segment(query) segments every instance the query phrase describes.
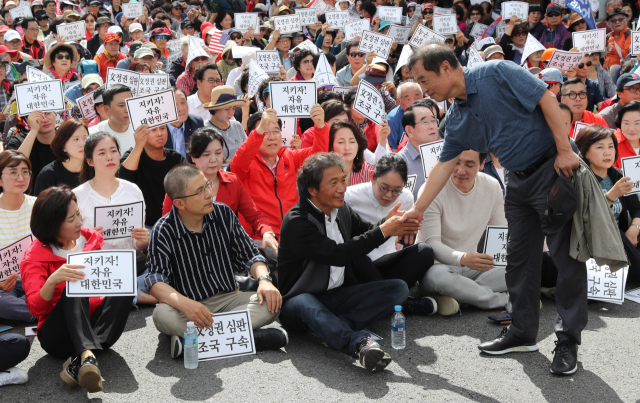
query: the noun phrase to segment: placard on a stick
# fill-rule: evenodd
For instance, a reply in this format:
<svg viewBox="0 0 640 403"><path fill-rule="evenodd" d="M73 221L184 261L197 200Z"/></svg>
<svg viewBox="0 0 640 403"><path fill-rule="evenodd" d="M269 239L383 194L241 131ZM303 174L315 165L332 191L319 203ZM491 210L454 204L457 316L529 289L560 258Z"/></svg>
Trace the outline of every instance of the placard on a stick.
<svg viewBox="0 0 640 403"><path fill-rule="evenodd" d="M352 21L345 24L344 28L345 34L345 40L350 41L354 38L362 35L363 31L370 31L370 25L368 19L362 19L360 20Z"/></svg>
<svg viewBox="0 0 640 403"><path fill-rule="evenodd" d="M395 24L402 24L402 7L379 6L377 10L378 10L378 15L381 21L389 22Z"/></svg>
<svg viewBox="0 0 640 403"><path fill-rule="evenodd" d="M144 214L144 202L141 201L132 203L120 205L112 205L98 206L94 208L94 227L102 227L103 231L103 238L106 240L126 238L130 238L134 228L144 228L144 224L143 220Z"/></svg>
<svg viewBox="0 0 640 403"><path fill-rule="evenodd" d="M66 41L73 41L85 39L87 34L85 21L81 20L80 21L58 25L56 27L58 37L64 37Z"/></svg>
<svg viewBox="0 0 640 403"><path fill-rule="evenodd" d="M506 267L507 263L507 253L508 231L508 227L504 226L487 226L486 231L484 249L483 253L492 256L494 260L494 267Z"/></svg>
<svg viewBox="0 0 640 403"><path fill-rule="evenodd" d="M68 254L67 259L67 264L84 265L84 268L76 269L85 273L85 277L81 280L66 283L66 297L120 296L137 296L136 259L135 250L105 250Z"/></svg>
<svg viewBox="0 0 640 403"><path fill-rule="evenodd" d="M264 72L268 74L278 74L280 69L281 64L280 59L279 52L275 50L260 50L256 52L257 63Z"/></svg>
<svg viewBox="0 0 640 403"><path fill-rule="evenodd" d="M178 120L178 114L173 89L168 89L155 94L126 99L125 101L132 126L134 130L143 125L147 125L152 128L174 122Z"/></svg>
<svg viewBox="0 0 640 403"><path fill-rule="evenodd" d="M279 30L281 34L291 33L295 32L302 31L301 18L299 14L293 14L295 15L278 16L274 16L274 24L275 30Z"/></svg>
<svg viewBox="0 0 640 403"><path fill-rule="evenodd" d="M580 52L589 53L606 51L606 28L599 29L577 32L572 33L573 46L577 47Z"/></svg>
<svg viewBox="0 0 640 403"><path fill-rule="evenodd" d="M436 33L440 35L455 35L459 29L457 24L456 15L443 15L441 16L433 16L433 28Z"/></svg>
<svg viewBox="0 0 640 403"><path fill-rule="evenodd" d="M445 37L431 30L423 25L419 25L415 32L411 37L408 43L411 47L418 49L424 45L424 44L432 42L444 44L446 40Z"/></svg>
<svg viewBox="0 0 640 403"><path fill-rule="evenodd" d="M633 185L632 189L627 195L636 193L640 193L640 156L633 157L622 158L621 161L623 176L630 178Z"/></svg>
<svg viewBox="0 0 640 403"><path fill-rule="evenodd" d="M386 114L384 102L381 94L373 85L364 80L361 80L358 85L352 108L380 126Z"/></svg>
<svg viewBox="0 0 640 403"><path fill-rule="evenodd" d="M248 355L256 354L256 351L250 315L248 310L225 312L214 314L214 321L211 327L203 329L197 328L198 334L198 362L204 361Z"/></svg>
<svg viewBox="0 0 640 403"><path fill-rule="evenodd" d="M387 59L394 40L390 37L386 35L381 34L370 31L363 31L358 49L359 52L370 53L368 52L374 51L377 56L383 59Z"/></svg>
<svg viewBox="0 0 640 403"><path fill-rule="evenodd" d="M311 107L317 103L317 84L313 81L274 82L269 82L269 92L271 107L277 111L278 117L310 117Z"/></svg>
<svg viewBox="0 0 640 403"><path fill-rule="evenodd" d="M305 9L297 8L294 10L296 15L300 15L301 20L301 24L302 26L306 26L315 25L318 20L317 17L316 11L313 9Z"/></svg>
<svg viewBox="0 0 640 403"><path fill-rule="evenodd" d="M19 116L25 116L35 111L52 112L64 111L67 108L64 100L62 79L43 81L32 83L15 84L14 88L16 96L17 107Z"/></svg>
<svg viewBox="0 0 640 403"><path fill-rule="evenodd" d="M546 68L555 68L561 71L565 71L571 69L572 67L577 66L584 57L584 53L580 52L570 52L566 51L554 50L552 55Z"/></svg>
<svg viewBox="0 0 640 403"><path fill-rule="evenodd" d="M422 159L424 175L426 180L431 170L439 160L439 157L445 140L438 140L433 142L423 144L419 146L419 151Z"/></svg>
<svg viewBox="0 0 640 403"><path fill-rule="evenodd" d="M13 274L20 274L20 263L23 258L26 251L32 242L34 237L30 234L1 249L0 250L0 284Z"/></svg>

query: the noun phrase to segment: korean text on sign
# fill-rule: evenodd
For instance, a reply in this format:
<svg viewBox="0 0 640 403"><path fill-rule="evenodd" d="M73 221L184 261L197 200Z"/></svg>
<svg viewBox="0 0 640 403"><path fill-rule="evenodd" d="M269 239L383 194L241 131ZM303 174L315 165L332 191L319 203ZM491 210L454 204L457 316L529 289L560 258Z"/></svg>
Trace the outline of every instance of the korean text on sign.
<svg viewBox="0 0 640 403"><path fill-rule="evenodd" d="M137 93L137 96L142 96L154 94L166 89L170 87L169 79L169 75L164 73L153 74L149 73L147 74L142 74L140 75Z"/></svg>
<svg viewBox="0 0 640 403"><path fill-rule="evenodd" d="M52 78L48 76L39 70L36 69L30 66L27 66L26 69L27 77L27 81L30 83L42 81L48 81Z"/></svg>
<svg viewBox="0 0 640 403"><path fill-rule="evenodd" d="M282 126L281 133L282 143L282 147L291 148L291 143L294 138L296 126L296 118L281 118Z"/></svg>
<svg viewBox="0 0 640 403"><path fill-rule="evenodd" d="M361 80L358 85L353 104L354 109L378 125L382 124L382 120L385 116L385 109L384 102L380 93L373 85L364 80Z"/></svg>
<svg viewBox="0 0 640 403"><path fill-rule="evenodd" d="M404 44L407 42L411 29L410 25L406 27L395 25L391 25L386 35L390 36L393 40L399 44Z"/></svg>
<svg viewBox="0 0 640 403"><path fill-rule="evenodd" d="M370 31L363 31L358 49L359 53L360 52L368 53L372 51L379 57L386 60L387 59L394 41L391 37L381 34Z"/></svg>
<svg viewBox="0 0 640 403"><path fill-rule="evenodd" d="M16 101L19 116L25 116L37 110L44 112L56 111L62 111L66 109L63 93L63 87L62 80L54 80L31 83L16 84L14 87L16 95Z"/></svg>
<svg viewBox="0 0 640 403"><path fill-rule="evenodd" d="M507 21L511 16L516 15L519 20L525 21L528 17L528 13L529 5L527 2L515 1L508 1L510 2L505 2L501 4L502 14Z"/></svg>
<svg viewBox="0 0 640 403"><path fill-rule="evenodd" d="M408 175L407 178L407 182L404 187L406 189L410 192L413 193L417 180L417 174L412 174L414 175Z"/></svg>
<svg viewBox="0 0 640 403"><path fill-rule="evenodd" d="M0 249L0 283L6 280L10 276L14 274L20 274L20 263L27 249L33 241L33 235L28 235L9 245L4 248Z"/></svg>
<svg viewBox="0 0 640 403"><path fill-rule="evenodd" d="M327 12L325 14L326 21L329 25L329 29L337 29L344 28L345 24L350 21L350 17L348 11L333 11Z"/></svg>
<svg viewBox="0 0 640 403"><path fill-rule="evenodd" d="M23 2L21 6L8 10L12 18L15 20L18 18L34 17L31 10L31 7L28 2Z"/></svg>
<svg viewBox="0 0 640 403"><path fill-rule="evenodd" d="M506 267L507 263L507 251L508 231L508 227L498 226L487 226L483 253L493 257L494 261L494 267Z"/></svg>
<svg viewBox="0 0 640 403"><path fill-rule="evenodd" d="M144 214L144 205L143 200L135 203L120 205L111 205L95 207L94 216L94 227L102 227L103 231L103 238L107 240L125 238L130 238L134 228L144 228L144 224L143 220Z"/></svg>
<svg viewBox="0 0 640 403"><path fill-rule="evenodd" d="M75 22L58 25L56 27L58 37L64 37L66 41L73 41L85 39L87 34L85 22L83 20Z"/></svg>
<svg viewBox="0 0 640 403"><path fill-rule="evenodd" d="M578 48L579 52L589 53L606 51L606 28L598 29L572 33L573 46Z"/></svg>
<svg viewBox="0 0 640 403"><path fill-rule="evenodd" d="M256 354L256 350L254 340L250 315L248 310L237 311L218 313L214 314L212 327L202 329L197 328L198 334L198 361L205 361L247 355Z"/></svg>
<svg viewBox="0 0 640 403"><path fill-rule="evenodd" d="M575 140L582 129L586 128L586 127L590 126L590 124L581 122L576 122L574 126L574 130L572 134L572 139Z"/></svg>
<svg viewBox="0 0 640 403"><path fill-rule="evenodd" d="M126 3L121 5L123 13L123 16L128 19L135 19L140 17L143 13L143 6L142 2L137 2L139 3Z"/></svg>
<svg viewBox="0 0 640 403"><path fill-rule="evenodd" d="M598 266L594 259L590 259L586 261L588 288L587 298L593 300L621 304L624 300L625 289L628 267L625 267L615 272L611 272L608 265Z"/></svg>
<svg viewBox="0 0 640 403"><path fill-rule="evenodd" d="M281 64L280 59L279 52L275 50L266 50L264 51L260 50L256 52L257 64L265 73L270 74L278 74L280 69Z"/></svg>
<svg viewBox="0 0 640 403"><path fill-rule="evenodd" d="M640 55L640 32L636 31L632 31L634 32L631 32L631 44L630 51L632 56L636 56Z"/></svg>
<svg viewBox="0 0 640 403"><path fill-rule="evenodd" d="M438 160L441 152L444 141L442 140L436 141L420 145L419 150L423 164L424 176L426 180L431 170Z"/></svg>
<svg viewBox="0 0 640 403"><path fill-rule="evenodd" d="M400 7L378 6L378 15L381 21L384 21L396 24L402 24L402 8Z"/></svg>
<svg viewBox="0 0 640 403"><path fill-rule="evenodd" d="M295 32L302 31L302 28L300 15L294 14L295 15L277 16L273 17L274 24L275 30L279 30L281 35L283 34Z"/></svg>
<svg viewBox="0 0 640 403"><path fill-rule="evenodd" d="M570 70L573 67L578 65L584 56L584 53L580 52L570 52L566 51L554 50L552 55L547 66L549 68L556 68L562 71Z"/></svg>
<svg viewBox="0 0 640 403"><path fill-rule="evenodd" d="M81 97L77 99L77 104L83 117L91 121L98 115L94 103L94 96L93 92L88 94Z"/></svg>
<svg viewBox="0 0 640 403"><path fill-rule="evenodd" d="M137 96L137 92L140 76L140 74L132 71L121 69L108 67L107 70L106 88L109 88L117 84L121 84L126 86L130 88L133 97Z"/></svg>
<svg viewBox="0 0 640 403"><path fill-rule="evenodd" d="M446 40L444 36L440 35L433 31L423 25L419 25L415 32L411 37L408 44L412 47L416 49L421 48L424 44L432 42L444 44Z"/></svg>
<svg viewBox="0 0 640 403"><path fill-rule="evenodd" d="M361 19L363 20L358 20L349 22L344 26L345 36L345 41L349 41L356 37L360 37L364 31L370 31L369 21L365 19Z"/></svg>
<svg viewBox="0 0 640 403"><path fill-rule="evenodd" d="M301 25L303 26L307 26L314 25L318 21L316 11L313 9L303 9L297 8L294 10L295 14L299 15L301 19Z"/></svg>
<svg viewBox="0 0 640 403"><path fill-rule="evenodd" d="M631 157L623 158L621 160L623 175L630 178L633 185L632 190L626 194L640 193L640 155L635 157Z"/></svg>
<svg viewBox="0 0 640 403"><path fill-rule="evenodd" d="M296 82L270 82L269 85L271 107L277 111L278 117L309 117L311 108L317 101L316 83L311 81L298 81Z"/></svg>
<svg viewBox="0 0 640 403"><path fill-rule="evenodd" d="M158 93L150 95L126 99L126 104L134 131L140 126L147 125L151 128L167 124L178 120L178 114L173 90L169 89Z"/></svg>
<svg viewBox="0 0 640 403"><path fill-rule="evenodd" d="M68 281L66 285L66 292L68 297L113 296L137 296L136 259L134 250L103 250L71 254L67 255L67 264L84 265L85 267L77 270L84 272L85 276L82 280Z"/></svg>
<svg viewBox="0 0 640 403"><path fill-rule="evenodd" d="M444 15L442 16L433 16L433 27L435 32L440 35L455 35L459 29L457 24L456 15Z"/></svg>

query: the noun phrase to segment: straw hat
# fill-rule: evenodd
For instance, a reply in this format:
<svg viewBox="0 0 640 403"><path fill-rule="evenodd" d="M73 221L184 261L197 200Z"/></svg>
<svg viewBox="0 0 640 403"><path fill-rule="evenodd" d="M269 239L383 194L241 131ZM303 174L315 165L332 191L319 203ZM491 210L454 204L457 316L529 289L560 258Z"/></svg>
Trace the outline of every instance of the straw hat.
<svg viewBox="0 0 640 403"><path fill-rule="evenodd" d="M211 97L211 102L203 105L205 109L210 110L214 110L231 107L241 107L245 105L245 101L237 98L235 92L234 87L225 85L216 87L212 90Z"/></svg>
<svg viewBox="0 0 640 403"><path fill-rule="evenodd" d="M50 69L52 64L51 59L51 54L55 49L59 48L63 48L68 51L68 53L72 55L72 63L78 63L80 59L79 54L76 48L69 44L64 43L60 44L54 43L49 49L46 54L44 58L44 66L48 69Z"/></svg>

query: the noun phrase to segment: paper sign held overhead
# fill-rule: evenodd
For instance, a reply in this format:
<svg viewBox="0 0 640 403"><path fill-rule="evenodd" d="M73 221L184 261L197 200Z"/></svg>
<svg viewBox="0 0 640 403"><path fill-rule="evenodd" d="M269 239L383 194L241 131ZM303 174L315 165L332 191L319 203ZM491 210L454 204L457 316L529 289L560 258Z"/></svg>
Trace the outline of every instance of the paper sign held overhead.
<svg viewBox="0 0 640 403"><path fill-rule="evenodd" d="M481 64L485 62L484 60L475 47L470 47L469 50L469 57L467 65L468 68L471 68Z"/></svg>
<svg viewBox="0 0 640 403"><path fill-rule="evenodd" d="M187 61L185 66L189 66L191 62L195 59L199 57L206 57L211 59L210 55L206 52L204 48L197 42L195 37L189 37L188 48Z"/></svg>
<svg viewBox="0 0 640 403"><path fill-rule="evenodd" d="M358 85L353 104L353 108L367 118L377 124L380 125L386 114L384 102L381 94L373 85L364 80L361 80Z"/></svg>
<svg viewBox="0 0 640 403"><path fill-rule="evenodd" d="M598 29L572 33L573 46L578 48L580 52L589 53L606 51L607 46L606 37L606 28Z"/></svg>
<svg viewBox="0 0 640 403"><path fill-rule="evenodd" d="M247 95L251 97L255 96L260 85L263 81L269 78L268 74L263 71L256 63L255 61L251 60L250 62L249 75Z"/></svg>
<svg viewBox="0 0 640 403"><path fill-rule="evenodd" d="M260 50L256 52L257 63L263 71L269 74L278 74L280 69L281 64L280 59L279 52L275 50L271 50L262 51Z"/></svg>
<svg viewBox="0 0 640 403"><path fill-rule="evenodd" d="M484 249L483 253L493 257L494 261L494 267L506 267L507 263L507 251L508 231L508 227L504 226L487 226L486 231Z"/></svg>
<svg viewBox="0 0 640 403"><path fill-rule="evenodd" d="M397 25L393 25L389 27L388 33L386 34L399 44L405 44L407 41L411 30L410 26L405 27Z"/></svg>
<svg viewBox="0 0 640 403"><path fill-rule="evenodd" d="M120 205L110 205L94 207L94 227L102 227L104 232L102 237L106 240L125 238L130 238L134 228L144 228L144 224L143 220L144 214L144 202L141 201L133 203Z"/></svg>
<svg viewBox="0 0 640 403"><path fill-rule="evenodd" d="M363 31L358 49L359 53L360 52L368 53L372 51L379 57L386 60L388 58L394 39L386 35L381 34L370 31Z"/></svg>
<svg viewBox="0 0 640 403"><path fill-rule="evenodd" d="M16 100L18 112L18 116L23 117L35 111L52 112L64 111L66 107L63 94L63 87L62 80L56 79L57 80L43 81L32 83L15 84L14 88L16 96Z"/></svg>
<svg viewBox="0 0 640 403"><path fill-rule="evenodd" d="M522 60L522 64L526 63L528 57L537 52L542 52L546 50L545 46L540 43L534 36L529 33L526 40L523 51Z"/></svg>
<svg viewBox="0 0 640 403"><path fill-rule="evenodd" d="M483 34L488 27L488 25L483 24L475 22L469 34L472 37L477 37Z"/></svg>
<svg viewBox="0 0 640 403"><path fill-rule="evenodd" d="M296 49L300 49L305 48L310 50L311 51L316 55L318 55L320 51L317 46L308 39L307 39L301 43L297 46L289 51L289 54L295 53Z"/></svg>
<svg viewBox="0 0 640 403"><path fill-rule="evenodd" d="M34 17L33 16L29 2L25 2L21 4L24 4L9 10L9 12L11 16L14 20L18 18Z"/></svg>
<svg viewBox="0 0 640 403"><path fill-rule="evenodd" d="M320 57L316 68L314 76L314 80L318 87L329 85L337 85L337 80L328 62L324 53Z"/></svg>
<svg viewBox="0 0 640 403"><path fill-rule="evenodd" d="M434 12L434 16L446 15L450 15L453 14L453 9L449 8L445 8L434 6L433 8Z"/></svg>
<svg viewBox="0 0 640 403"><path fill-rule="evenodd" d="M348 93L352 88L353 87L344 87L334 86L332 90L332 91L342 95L344 99L344 94Z"/></svg>
<svg viewBox="0 0 640 403"><path fill-rule="evenodd" d="M232 53L232 57L235 59L241 59L245 54L257 51L258 49L259 48L248 46L233 46L231 49Z"/></svg>
<svg viewBox="0 0 640 403"><path fill-rule="evenodd" d="M589 126L590 126L590 124L581 122L576 122L574 126L574 129L572 135L572 139L575 141L577 137L581 130Z"/></svg>
<svg viewBox="0 0 640 403"><path fill-rule="evenodd" d="M628 266L621 269L615 272L611 272L608 265L598 266L594 259L590 259L586 261L587 273L587 283L588 287L587 298L593 300L618 304L622 304L624 300L626 280L628 272Z"/></svg>
<svg viewBox="0 0 640 403"><path fill-rule="evenodd" d="M631 194L640 193L640 156L623 158L622 157L621 161L623 176L630 178L633 185L632 189L627 195Z"/></svg>
<svg viewBox="0 0 640 403"><path fill-rule="evenodd" d="M290 148L295 135L296 123L296 118L281 118L282 126L281 133L282 143L282 147Z"/></svg>
<svg viewBox="0 0 640 403"><path fill-rule="evenodd" d="M302 26L306 26L315 25L318 20L317 17L316 11L313 9L303 9L297 8L294 10L295 14L299 15L301 19L301 24Z"/></svg>
<svg viewBox="0 0 640 403"><path fill-rule="evenodd" d="M216 313L214 317L214 321L211 327L203 329L196 327L198 334L198 362L211 360L256 354L256 350L255 345L250 315L248 310Z"/></svg>
<svg viewBox="0 0 640 403"><path fill-rule="evenodd" d="M409 59L413 54L413 50L411 46L404 46L400 55L394 74L397 74L400 69L404 66L408 64Z"/></svg>
<svg viewBox="0 0 640 403"><path fill-rule="evenodd" d="M525 2L517 1L509 1L501 4L501 13L504 19L509 20L511 16L516 15L518 19L524 21L528 19L528 14L529 4Z"/></svg>
<svg viewBox="0 0 640 403"><path fill-rule="evenodd" d="M58 37L64 37L66 41L73 41L85 39L87 34L85 21L81 20L80 21L58 25L56 27Z"/></svg>
<svg viewBox="0 0 640 403"><path fill-rule="evenodd" d="M507 25L501 25L499 24L496 28L496 34L495 32L496 38L497 40L503 36L505 34L508 27Z"/></svg>
<svg viewBox="0 0 640 403"><path fill-rule="evenodd" d="M420 145L419 150L422 159L424 175L426 180L431 170L435 165L439 159L440 152L441 152L444 141L442 140L436 141Z"/></svg>
<svg viewBox="0 0 640 403"><path fill-rule="evenodd" d="M280 34L284 34L302 31L301 18L299 14L293 14L295 15L278 16L274 16L274 24L275 30L279 30Z"/></svg>
<svg viewBox="0 0 640 403"><path fill-rule="evenodd" d="M20 263L23 258L26 251L34 239L32 235L28 235L1 249L0 250L0 284L13 274L20 274Z"/></svg>
<svg viewBox="0 0 640 403"><path fill-rule="evenodd" d="M556 68L562 71L568 70L573 67L578 65L584 57L584 53L580 52L571 52L565 51L555 50L552 55L546 68Z"/></svg>
<svg viewBox="0 0 640 403"><path fill-rule="evenodd" d="M423 25L419 25L415 32L411 37L408 43L412 48L418 49L427 43L439 43L444 44L446 40L445 37L431 30Z"/></svg>
<svg viewBox="0 0 640 403"><path fill-rule="evenodd" d="M455 15L445 15L441 16L433 16L433 27L435 32L440 35L455 35L459 29L457 24L457 20Z"/></svg>
<svg viewBox="0 0 640 403"><path fill-rule="evenodd" d="M640 55L640 32L636 31L632 31L634 32L631 32L631 44L630 48L631 56L636 56Z"/></svg>
<svg viewBox="0 0 640 403"><path fill-rule="evenodd" d="M389 22L395 24L402 24L402 8L400 7L378 6L378 15L381 21Z"/></svg>
<svg viewBox="0 0 640 403"><path fill-rule="evenodd" d="M107 79L105 84L107 89L115 85L119 84L124 85L130 88L133 97L137 96L137 90L140 77L140 73L135 72L128 70L113 68L109 67L107 70Z"/></svg>
<svg viewBox="0 0 640 403"><path fill-rule="evenodd" d="M480 50L481 48L487 44L496 44L494 38L489 36L489 37L484 38L479 40L473 41L475 42L471 45L473 46L477 49Z"/></svg>
<svg viewBox="0 0 640 403"><path fill-rule="evenodd" d="M362 19L360 20L353 21L346 23L344 27L345 35L345 41L351 41L353 38L362 36L363 31L370 31L370 27L368 19Z"/></svg>
<svg viewBox="0 0 640 403"><path fill-rule="evenodd" d="M161 92L154 94L126 99L125 101L132 126L134 130L143 125L147 125L151 128L167 124L178 120L178 114L173 89L168 89Z"/></svg>
<svg viewBox="0 0 640 403"><path fill-rule="evenodd" d="M121 4L123 15L125 17L128 19L134 19L138 18L143 15L143 5L142 1L137 3L125 3Z"/></svg>
<svg viewBox="0 0 640 403"><path fill-rule="evenodd" d="M144 73L140 75L140 78L137 92L137 96L141 96L154 94L166 89L170 88L169 75L164 73Z"/></svg>
<svg viewBox="0 0 640 403"><path fill-rule="evenodd" d="M296 81L292 82L269 82L271 108L276 109L278 117L309 117L312 106L317 103L317 84L313 81Z"/></svg>
<svg viewBox="0 0 640 403"><path fill-rule="evenodd" d="M344 28L345 24L351 19L349 15L348 11L333 11L327 12L325 14L326 21L329 25L329 29L337 29Z"/></svg>
<svg viewBox="0 0 640 403"><path fill-rule="evenodd" d="M67 258L67 264L82 265L86 267L75 269L84 272L85 276L82 280L66 281L66 297L118 296L137 296L136 256L134 250L104 250L69 254Z"/></svg>
<svg viewBox="0 0 640 403"><path fill-rule="evenodd" d="M260 21L258 13L251 12L249 13L235 13L234 16L235 28L241 32L244 33L250 29L248 28L253 28L254 32L259 32Z"/></svg>

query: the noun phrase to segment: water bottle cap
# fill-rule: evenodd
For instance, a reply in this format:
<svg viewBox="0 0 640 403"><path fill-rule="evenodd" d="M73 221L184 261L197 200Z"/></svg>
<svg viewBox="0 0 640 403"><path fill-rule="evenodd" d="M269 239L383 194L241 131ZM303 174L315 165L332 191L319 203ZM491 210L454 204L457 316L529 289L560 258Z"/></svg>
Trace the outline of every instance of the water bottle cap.
<svg viewBox="0 0 640 403"><path fill-rule="evenodd" d="M195 327L195 326L194 322L190 321L188 321L187 324L187 328L191 327Z"/></svg>
<svg viewBox="0 0 640 403"><path fill-rule="evenodd" d="M400 305L396 305L395 307L395 311L398 312L402 311L402 306Z"/></svg>

